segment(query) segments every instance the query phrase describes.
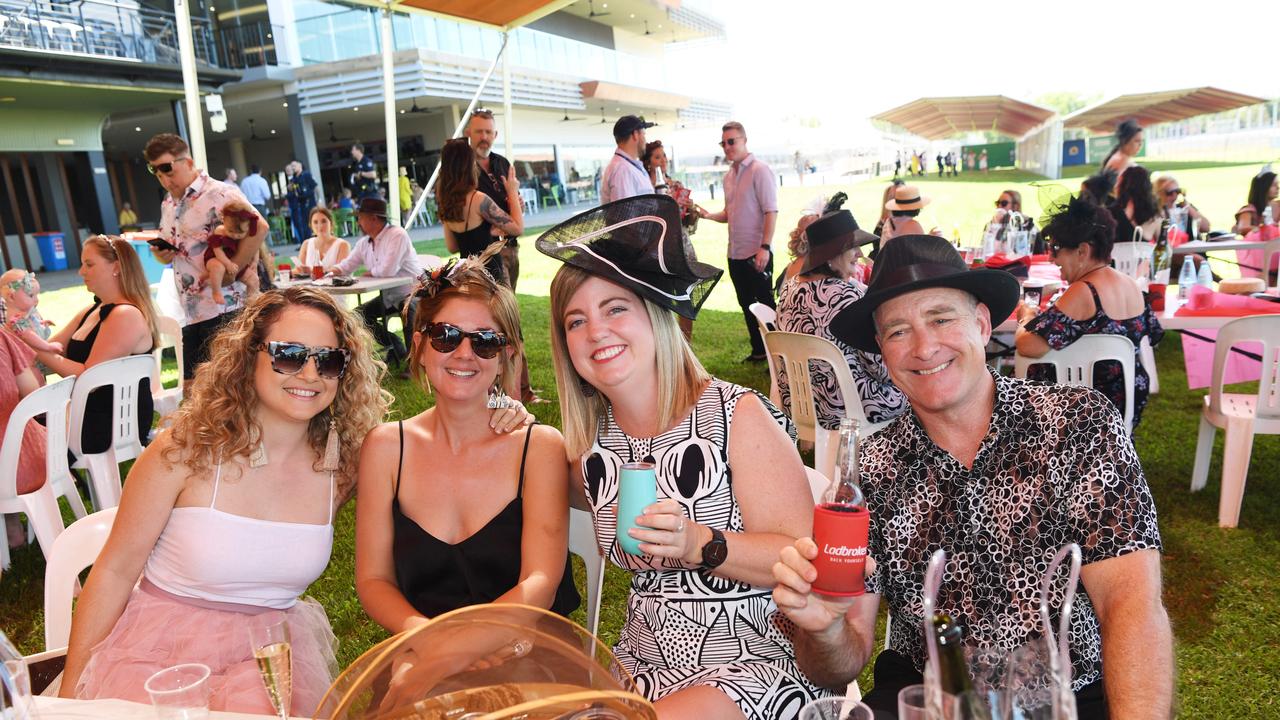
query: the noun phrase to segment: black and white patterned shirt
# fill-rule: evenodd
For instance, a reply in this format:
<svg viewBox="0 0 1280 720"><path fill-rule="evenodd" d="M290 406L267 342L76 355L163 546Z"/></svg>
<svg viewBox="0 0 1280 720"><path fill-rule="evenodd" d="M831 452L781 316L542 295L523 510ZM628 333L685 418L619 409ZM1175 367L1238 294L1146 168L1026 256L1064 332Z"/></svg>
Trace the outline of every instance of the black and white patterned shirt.
<svg viewBox="0 0 1280 720"><path fill-rule="evenodd" d="M1037 607L1041 578L1056 552L1071 541L1080 544L1084 565L1143 549L1160 549L1160 538L1153 499L1123 421L1110 401L1092 389L1030 382L997 375L993 418L970 470L935 444L910 412L864 442L862 482L872 516L869 550L879 565L866 590L883 594L893 616L888 645L924 670L926 652L921 631L923 578L931 553L942 547L949 555L937 606L961 620L967 628L969 644L1011 651L1042 634ZM1101 679L1102 661L1099 621L1081 583L1077 593L1070 634L1074 690ZM1058 579L1052 619L1056 630L1063 580Z"/></svg>
<svg viewBox="0 0 1280 720"><path fill-rule="evenodd" d="M835 344L845 356L867 420L872 423L886 422L904 413L908 405L905 395L893 384L879 354L857 350L833 335L829 328L832 318L846 307L862 297L867 290L861 283L833 278L806 281L795 279L784 284L780 294L777 312L777 322L779 330L818 336ZM835 430L846 413L837 380L829 364L814 359L809 365L818 422L824 429ZM778 367L778 382L782 408L790 407L790 389L785 368Z"/></svg>

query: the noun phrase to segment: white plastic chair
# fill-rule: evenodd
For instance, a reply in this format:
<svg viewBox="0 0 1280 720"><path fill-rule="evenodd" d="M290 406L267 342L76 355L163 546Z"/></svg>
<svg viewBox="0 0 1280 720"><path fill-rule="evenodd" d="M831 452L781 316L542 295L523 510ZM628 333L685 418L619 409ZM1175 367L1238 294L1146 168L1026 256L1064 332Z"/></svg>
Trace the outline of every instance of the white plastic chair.
<svg viewBox="0 0 1280 720"><path fill-rule="evenodd" d="M592 514L588 511L570 507L569 538L569 551L583 559L587 580L586 588L587 628L593 636L597 636L606 560L598 545L594 531Z"/></svg>
<svg viewBox="0 0 1280 720"><path fill-rule="evenodd" d="M1152 346L1148 337L1144 336L1141 341L1138 348L1140 364L1146 372L1149 377L1149 394L1157 394L1159 390L1158 370Z"/></svg>
<svg viewBox="0 0 1280 720"><path fill-rule="evenodd" d="M1241 318L1228 323L1219 330L1216 339L1211 391L1204 398L1191 481L1191 491L1197 491L1205 486L1217 427L1225 430L1219 516L1219 527L1237 527L1255 433L1280 434L1280 315L1265 315ZM1262 371L1256 395L1223 393L1223 381L1227 358L1232 346L1248 342L1256 342L1262 346Z"/></svg>
<svg viewBox="0 0 1280 720"><path fill-rule="evenodd" d="M439 256L431 254L418 254L418 258L423 270L430 271L443 265L444 260Z"/></svg>
<svg viewBox="0 0 1280 720"><path fill-rule="evenodd" d="M8 420L0 450L0 517L8 513L26 514L30 530L38 541L44 554L48 559L55 540L64 528L57 498L64 495L79 518L87 513L67 466L67 407L75 381L73 376L35 390L17 404ZM46 416L46 482L37 490L21 495L17 494L17 474L23 438L28 421L42 414ZM8 544L0 539L0 568L8 568L11 561Z"/></svg>
<svg viewBox="0 0 1280 720"><path fill-rule="evenodd" d="M78 591L78 577L85 568L94 564L111 531L117 508L109 508L84 517L71 524L57 538L48 554L45 573L44 598L45 650L49 652L67 648L71 629L72 601Z"/></svg>
<svg viewBox="0 0 1280 720"><path fill-rule="evenodd" d="M1046 364L1054 366L1058 384L1076 386L1093 387L1094 364L1100 361L1111 360L1120 362L1123 368L1125 387L1125 404L1123 414L1125 427L1131 434L1134 408L1133 403L1135 375L1135 349L1131 341L1123 335L1091 334L1082 337L1061 350L1051 350L1042 357L1031 358L1015 353L1015 378L1026 378L1029 366Z"/></svg>
<svg viewBox="0 0 1280 720"><path fill-rule="evenodd" d="M118 463L138 457L142 448L139 433L147 430L138 428L136 403L140 383L144 380L150 381L154 368L154 359L149 355L136 355L103 362L88 369L76 380L71 397L71 419L68 441L72 451L78 459L73 467L88 469L90 476L90 487L95 511L118 505L122 488ZM90 393L100 387L111 387L114 399L111 444L105 452L85 455L81 444L85 410Z"/></svg>
<svg viewBox="0 0 1280 720"><path fill-rule="evenodd" d="M1141 264L1145 260L1149 266L1153 259L1154 245L1145 241L1135 241L1133 242L1118 242L1114 244L1111 255L1116 270L1127 276L1137 279Z"/></svg>
<svg viewBox="0 0 1280 720"><path fill-rule="evenodd" d="M783 409L797 426L799 438L814 443L814 468L828 478L834 475L839 434L837 430L827 430L817 423L809 364L810 359L827 362L833 369L841 396L844 400L846 415L858 420L862 437L869 437L889 423L872 424L867 420L846 357L834 343L810 334L775 331L764 334L767 355L781 358L780 368L786 370L789 387L789 406Z"/></svg>
<svg viewBox="0 0 1280 720"><path fill-rule="evenodd" d="M154 372L152 378L153 400L155 411L163 417L175 411L183 399L184 381L182 372L184 356L181 327L177 320L163 315L156 317L160 338L160 342L153 353L154 361ZM161 381L162 358L163 350L169 347L174 347L178 371L178 382L175 388L164 388Z"/></svg>
<svg viewBox="0 0 1280 720"><path fill-rule="evenodd" d="M777 330L776 321L776 312L773 308L758 302L749 305L749 310L757 320L762 337L768 333ZM781 407L781 403L776 364L773 354L766 352L766 359L771 381L769 397L775 406Z"/></svg>

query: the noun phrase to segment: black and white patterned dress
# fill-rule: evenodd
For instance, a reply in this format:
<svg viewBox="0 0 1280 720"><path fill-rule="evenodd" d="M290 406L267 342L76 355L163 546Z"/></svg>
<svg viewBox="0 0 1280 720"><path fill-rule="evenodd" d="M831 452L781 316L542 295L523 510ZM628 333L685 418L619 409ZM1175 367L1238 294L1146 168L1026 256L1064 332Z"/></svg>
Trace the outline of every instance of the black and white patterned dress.
<svg viewBox="0 0 1280 720"><path fill-rule="evenodd" d="M860 396L866 419L873 424L894 419L907 410L908 402L904 394L893 384L879 354L857 350L832 335L828 327L833 317L865 294L865 285L835 278L807 281L796 279L783 285L777 310L778 328L783 331L809 334L831 341L843 352ZM841 396L835 376L829 364L816 360L809 363L818 422L824 428L834 430L845 415L845 401ZM780 368L778 381L780 396L784 407L788 407L790 391L785 371Z"/></svg>
<svg viewBox="0 0 1280 720"><path fill-rule="evenodd" d="M583 462L585 490L592 506L598 542L615 564L633 573L625 623L614 651L645 697L655 700L688 687L711 686L721 690L738 705L749 720L794 718L805 703L828 692L813 686L796 666L789 621L776 609L770 590L717 576L675 559L629 555L615 544L618 479L622 463L647 461L656 464L657 497L678 500L687 516L701 524L729 532L745 531L739 505L732 492L732 473L728 461L729 431L738 400L755 391L713 378L691 412L673 429L651 438L634 438L621 431L610 411L603 420L595 443ZM757 395L777 421L794 437L790 422L764 398Z"/></svg>

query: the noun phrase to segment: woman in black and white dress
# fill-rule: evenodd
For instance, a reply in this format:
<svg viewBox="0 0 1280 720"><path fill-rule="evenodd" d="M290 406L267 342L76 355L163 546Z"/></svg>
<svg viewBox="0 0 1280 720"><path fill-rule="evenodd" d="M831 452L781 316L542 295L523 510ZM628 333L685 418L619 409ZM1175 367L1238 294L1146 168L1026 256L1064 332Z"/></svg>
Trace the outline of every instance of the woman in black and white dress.
<svg viewBox="0 0 1280 720"><path fill-rule="evenodd" d="M772 565L783 546L810 531L813 502L786 418L756 392L709 376L679 333L675 315L694 316L722 271L686 258L678 228L678 207L669 197L650 195L610 203L564 222L538 239L539 250L566 263L551 283L552 342L567 450L580 473L571 490L592 509L597 540L612 562L632 574L626 619L614 652L662 718L792 719L814 696L826 695L796 668L790 624L779 614L770 594ZM629 555L617 545L619 479L624 462L653 462L658 501L644 510L630 533L640 544L641 555Z"/></svg>
<svg viewBox="0 0 1280 720"><path fill-rule="evenodd" d="M863 296L866 287L853 278L861 244L873 243L876 237L861 230L848 210L840 210L817 219L807 227L808 251L795 281L782 285L776 319L780 330L814 335L832 341L844 353L867 420L872 423L887 422L907 410L906 397L891 381L879 355L857 350L833 336L828 327L832 318L840 311ZM810 361L810 372L819 425L833 431L846 414L845 399L840 396L837 380L829 364L821 361ZM783 407L789 407L790 387L785 373L780 369L778 381Z"/></svg>

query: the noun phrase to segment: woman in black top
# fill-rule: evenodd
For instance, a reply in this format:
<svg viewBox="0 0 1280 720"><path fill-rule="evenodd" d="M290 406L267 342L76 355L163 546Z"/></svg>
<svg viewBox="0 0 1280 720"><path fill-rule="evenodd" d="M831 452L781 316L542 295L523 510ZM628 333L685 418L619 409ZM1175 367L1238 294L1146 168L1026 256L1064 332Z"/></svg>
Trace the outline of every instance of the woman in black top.
<svg viewBox="0 0 1280 720"><path fill-rule="evenodd" d="M88 291L95 296L95 303L81 311L51 339L66 349L60 354L37 351L37 359L61 376L81 375L87 369L105 361L153 352L158 339L155 308L152 303L148 284L137 255L129 242L119 237L99 235L86 239L82 253L80 274ZM111 387L104 387L93 392L89 397L81 439L83 452L91 454L106 451L111 443L113 404ZM152 423L153 407L150 379L139 382L137 401L139 436L145 443Z"/></svg>
<svg viewBox="0 0 1280 720"><path fill-rule="evenodd" d="M466 139L459 138L447 141L442 150L440 172L436 187L436 198L448 250L459 254L463 258L481 254L495 240L510 236L519 236L523 231L522 211L518 206L513 207L510 214L504 211L488 196L478 190L478 171L474 153ZM504 282L505 274L500 257L492 257L485 266L498 282ZM507 177L507 182L514 183L513 179Z"/></svg>
<svg viewBox="0 0 1280 720"><path fill-rule="evenodd" d="M488 406L501 404L503 379L512 377L521 351L518 310L514 295L482 269L501 250L498 240L483 255L437 269L420 284L413 338L412 373L435 398L435 406L401 423L386 423L369 434L360 459L357 512L356 589L368 615L391 632L400 632L450 610L483 602L522 603L567 614L579 604L567 563L568 507L567 462L561 434L545 424L508 434L493 431Z"/></svg>
<svg viewBox="0 0 1280 720"><path fill-rule="evenodd" d="M1159 206L1156 200L1149 172L1141 166L1133 165L1119 179L1116 189L1116 198L1108 207L1116 223L1115 242L1152 241L1159 230L1162 219Z"/></svg>

